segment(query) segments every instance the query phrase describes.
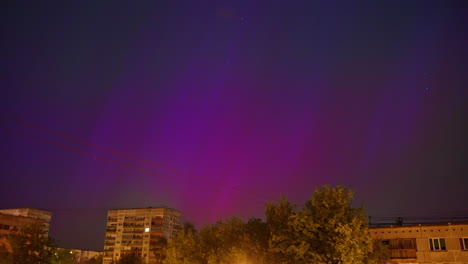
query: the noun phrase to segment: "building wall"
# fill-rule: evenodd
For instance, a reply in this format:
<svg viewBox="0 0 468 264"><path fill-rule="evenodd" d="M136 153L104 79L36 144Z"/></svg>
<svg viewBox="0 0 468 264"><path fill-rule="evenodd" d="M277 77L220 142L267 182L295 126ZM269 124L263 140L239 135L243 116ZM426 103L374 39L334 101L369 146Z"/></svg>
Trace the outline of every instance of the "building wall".
<svg viewBox="0 0 468 264"><path fill-rule="evenodd" d="M83 250L79 250L79 262L83 262L95 257L97 257L103 254L102 252L92 251Z"/></svg>
<svg viewBox="0 0 468 264"><path fill-rule="evenodd" d="M432 263L455 264L468 264L468 223L462 223L452 224L448 223L444 224L426 225L377 227L369 228L370 235L374 238L382 239L385 242L387 242L394 247L389 250L392 257L390 263L416 263L427 264ZM445 242L445 247L442 247L442 241ZM411 241L414 241L414 249Z"/></svg>
<svg viewBox="0 0 468 264"><path fill-rule="evenodd" d="M44 231L49 232L50 228L51 216L52 216L51 212L37 209L29 208L17 208L13 209L0 209L0 213L16 216L21 216L35 219L39 219L43 221L42 222L44 226Z"/></svg>
<svg viewBox="0 0 468 264"><path fill-rule="evenodd" d="M146 263L157 263L158 259L155 255L160 251L159 238L164 237L170 241L175 236L179 226L180 212L169 208L143 208L141 209L129 209L109 210L108 215L104 248L104 252L103 263L109 263L114 259L118 259L124 254L136 253L142 256Z"/></svg>
<svg viewBox="0 0 468 264"><path fill-rule="evenodd" d="M57 249L68 251L70 251L70 253L75 254L77 258L77 262L84 262L94 257L97 257L103 254L102 252L95 251L91 251L76 249L59 248Z"/></svg>
<svg viewBox="0 0 468 264"><path fill-rule="evenodd" d="M43 220L28 217L11 215L7 214L0 213L0 246L6 246L9 251L11 251L11 247L8 241L8 237L11 232L15 231L27 226L34 224L43 224Z"/></svg>

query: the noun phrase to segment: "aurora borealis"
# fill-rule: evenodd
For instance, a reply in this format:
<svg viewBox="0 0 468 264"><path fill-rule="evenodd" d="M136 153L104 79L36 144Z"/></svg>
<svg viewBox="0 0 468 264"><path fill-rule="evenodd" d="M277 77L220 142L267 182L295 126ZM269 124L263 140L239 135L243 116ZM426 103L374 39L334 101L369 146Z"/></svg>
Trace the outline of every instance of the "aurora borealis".
<svg viewBox="0 0 468 264"><path fill-rule="evenodd" d="M165 170L82 144L3 118L0 131L1 181L0 208L31 207L53 211L51 234L60 240L63 247L102 250L106 209L165 205L181 211L184 219L203 225L234 215L245 217L263 215L263 202L278 198L282 193L298 205L306 200L314 189L324 184L344 184L357 191L356 204L365 206L370 216L384 220L399 216L407 219L467 216L468 157L467 153L468 5L465 1L280 1L167 1L57 2L10 2L2 10L2 61L0 114L169 168ZM96 155L90 156L15 133L11 129L19 130L43 139L61 143ZM103 160L100 156L153 172L146 173Z"/></svg>

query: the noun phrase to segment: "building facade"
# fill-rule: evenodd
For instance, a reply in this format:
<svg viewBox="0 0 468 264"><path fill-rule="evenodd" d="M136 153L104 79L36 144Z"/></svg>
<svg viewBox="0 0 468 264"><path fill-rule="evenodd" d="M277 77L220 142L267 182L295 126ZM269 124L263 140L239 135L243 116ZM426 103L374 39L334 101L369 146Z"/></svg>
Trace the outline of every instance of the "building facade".
<svg viewBox="0 0 468 264"><path fill-rule="evenodd" d="M52 215L51 212L37 209L29 208L17 208L15 209L0 209L0 213L15 216L20 216L35 219L37 219L41 221L44 227L44 231L48 234L50 228L50 224Z"/></svg>
<svg viewBox="0 0 468 264"><path fill-rule="evenodd" d="M51 213L41 210L37 210L48 214L49 216L48 221L34 216L26 216L16 213L19 211L13 211L18 209L8 209L4 210L0 210L0 246L5 246L10 253L12 249L7 237L13 232L17 231L25 227L32 225L40 225L44 227L44 231L48 234L49 230ZM34 211L35 209L29 209Z"/></svg>
<svg viewBox="0 0 468 264"><path fill-rule="evenodd" d="M381 239L383 243L389 246L390 259L389 263L407 263L430 264L468 264L468 223L447 223L443 224L411 225L397 226L375 227L369 228L370 235L374 238Z"/></svg>
<svg viewBox="0 0 468 264"><path fill-rule="evenodd" d="M139 209L123 209L109 210L108 214L106 231L104 249L103 263L109 263L120 258L123 254L135 254L139 255L143 258L144 262L150 264L159 263L161 246L161 239L164 238L169 241L176 235L179 228L180 212L169 208L143 208Z"/></svg>
<svg viewBox="0 0 468 264"><path fill-rule="evenodd" d="M76 249L61 248L57 248L58 250L62 250L68 252L69 252L75 256L77 262L85 262L93 258L97 258L103 254L102 252Z"/></svg>

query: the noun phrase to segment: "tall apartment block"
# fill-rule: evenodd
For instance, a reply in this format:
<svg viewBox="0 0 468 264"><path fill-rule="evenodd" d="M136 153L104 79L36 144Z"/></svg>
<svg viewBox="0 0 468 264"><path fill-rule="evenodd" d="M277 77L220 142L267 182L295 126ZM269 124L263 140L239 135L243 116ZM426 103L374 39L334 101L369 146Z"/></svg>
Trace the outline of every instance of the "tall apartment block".
<svg viewBox="0 0 468 264"><path fill-rule="evenodd" d="M118 260L123 254L135 254L140 255L146 264L155 264L160 262L161 238L166 238L169 242L177 233L179 226L180 212L169 208L153 208L130 209L117 209L108 211L107 226L105 238L103 263L109 263L113 260Z"/></svg>

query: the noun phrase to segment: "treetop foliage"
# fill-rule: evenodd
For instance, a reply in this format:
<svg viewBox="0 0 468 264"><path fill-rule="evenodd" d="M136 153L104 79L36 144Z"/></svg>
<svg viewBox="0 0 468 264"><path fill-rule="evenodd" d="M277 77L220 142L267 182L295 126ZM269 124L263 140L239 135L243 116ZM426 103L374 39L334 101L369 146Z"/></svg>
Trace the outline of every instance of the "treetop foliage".
<svg viewBox="0 0 468 264"><path fill-rule="evenodd" d="M351 204L354 192L343 186L334 187L325 186L315 191L299 211L296 205L289 202L286 197L282 197L277 201L270 202L265 205L266 218L265 222L260 219L252 218L245 222L238 218L232 218L204 227L197 232L191 225L186 225L177 237L170 242L166 250L165 264L240 264L245 263L270 264L300 264L304 263L331 264L358 264L365 263L371 264L384 263L388 258L385 247L377 241L373 241L369 235L367 228L367 217L365 211L361 208L353 208Z"/></svg>

